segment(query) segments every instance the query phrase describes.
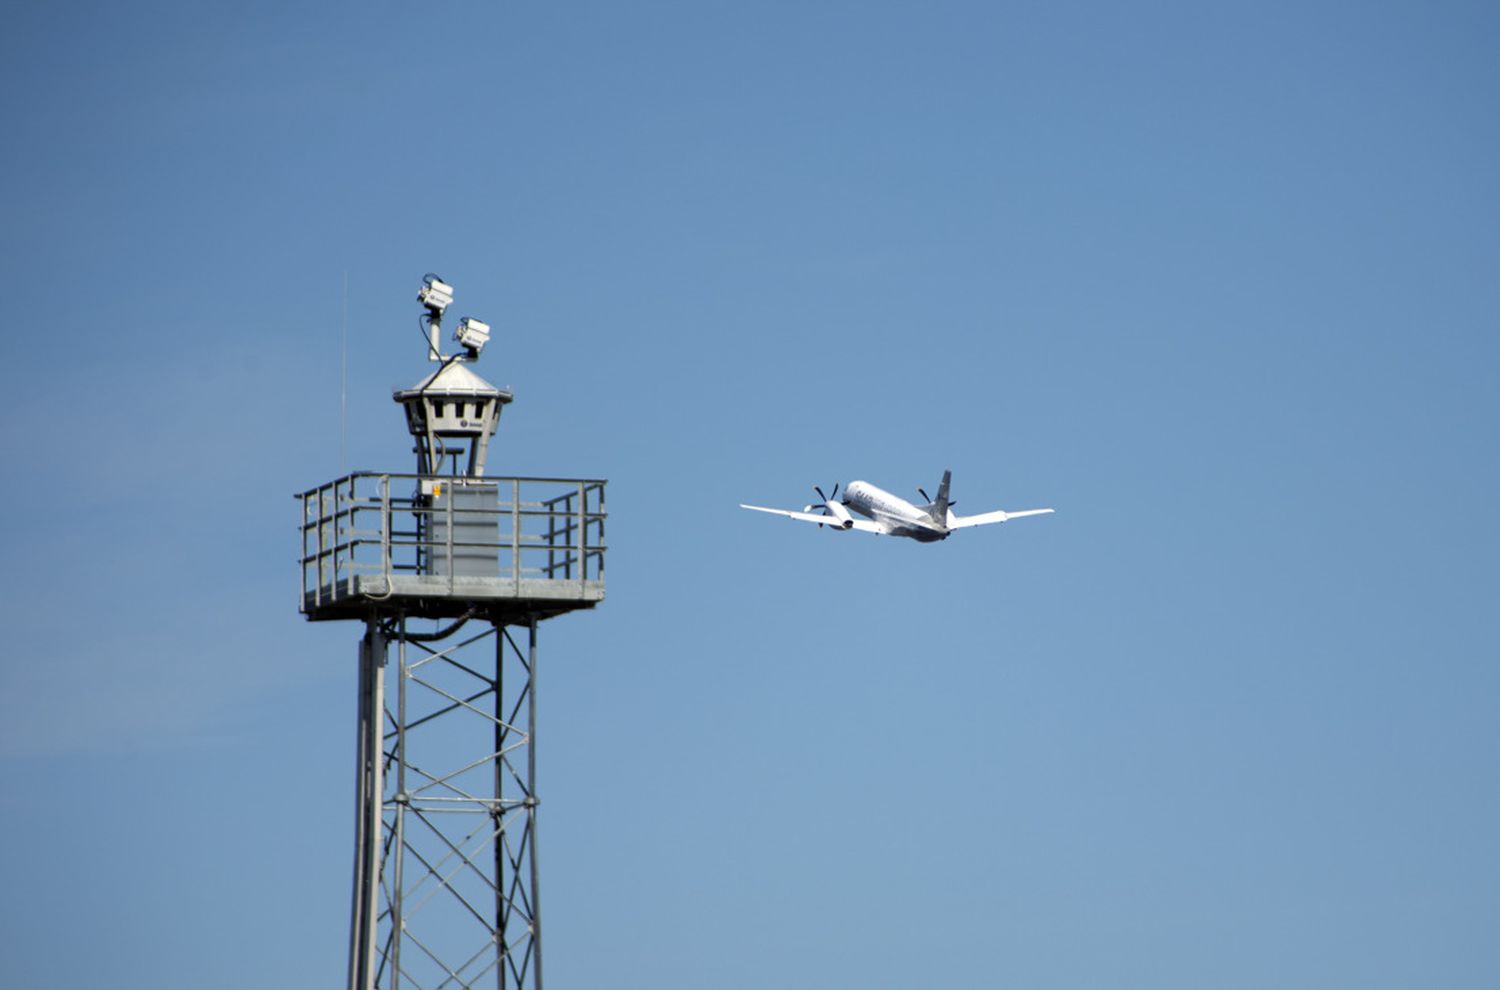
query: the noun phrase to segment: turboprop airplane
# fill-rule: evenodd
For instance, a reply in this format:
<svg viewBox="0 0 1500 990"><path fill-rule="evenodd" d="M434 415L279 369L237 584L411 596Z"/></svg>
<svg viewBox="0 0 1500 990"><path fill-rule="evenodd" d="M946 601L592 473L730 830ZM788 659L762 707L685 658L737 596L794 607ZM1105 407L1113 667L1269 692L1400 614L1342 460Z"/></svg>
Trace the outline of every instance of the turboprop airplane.
<svg viewBox="0 0 1500 990"><path fill-rule="evenodd" d="M995 511L969 516L959 516L952 512L949 491L951 472L945 470L935 500L919 487L919 493L928 504L918 506L864 481L850 481L840 499L836 483L830 495L825 496L820 487L813 486L821 502L807 505L800 511L778 509L742 504L742 508L775 514L840 530L854 529L878 534L907 537L922 542L934 542L946 539L955 530L975 526L998 523L1021 517L1052 513L1052 508L1011 511Z"/></svg>

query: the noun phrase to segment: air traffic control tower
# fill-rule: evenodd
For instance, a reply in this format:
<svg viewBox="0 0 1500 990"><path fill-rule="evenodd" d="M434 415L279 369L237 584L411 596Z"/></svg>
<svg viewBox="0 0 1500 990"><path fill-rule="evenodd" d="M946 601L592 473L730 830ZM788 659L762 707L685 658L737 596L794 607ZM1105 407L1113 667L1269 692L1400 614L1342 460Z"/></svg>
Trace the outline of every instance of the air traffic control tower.
<svg viewBox="0 0 1500 990"><path fill-rule="evenodd" d="M452 299L452 287L430 274L419 292L433 372L411 387L394 393L416 447L415 473L356 472L301 493L300 611L310 620L361 622L354 875L348 973L349 989L463 987L542 988L536 773L538 623L596 605L604 599L604 480L493 477L485 473L501 412L514 396L489 384L469 367L488 341L489 326L467 317L456 328L457 356L442 354L441 319Z"/></svg>

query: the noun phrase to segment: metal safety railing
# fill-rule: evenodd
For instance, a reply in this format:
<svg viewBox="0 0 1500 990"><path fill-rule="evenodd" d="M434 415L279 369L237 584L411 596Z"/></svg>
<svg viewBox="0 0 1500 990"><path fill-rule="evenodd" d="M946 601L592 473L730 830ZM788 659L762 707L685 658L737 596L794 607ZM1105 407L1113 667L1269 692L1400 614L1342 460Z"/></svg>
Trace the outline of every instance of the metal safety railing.
<svg viewBox="0 0 1500 990"><path fill-rule="evenodd" d="M418 594L444 594L486 585L491 592L522 597L529 591L546 594L550 584L604 582L604 480L432 476L357 472L301 493L301 609L305 612L357 596L388 593L399 586L417 589Z"/></svg>

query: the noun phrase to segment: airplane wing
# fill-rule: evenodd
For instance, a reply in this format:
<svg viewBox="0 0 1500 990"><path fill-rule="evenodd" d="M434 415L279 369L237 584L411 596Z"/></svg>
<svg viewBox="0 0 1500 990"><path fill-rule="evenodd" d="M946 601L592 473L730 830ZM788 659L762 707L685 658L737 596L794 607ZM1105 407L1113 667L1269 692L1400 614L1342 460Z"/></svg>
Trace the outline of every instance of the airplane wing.
<svg viewBox="0 0 1500 990"><path fill-rule="evenodd" d="M741 504L742 508L785 516L797 520L812 522L838 529L855 529L868 532L885 533L884 529L875 523L864 520L853 519L842 522L831 515L786 510Z"/></svg>
<svg viewBox="0 0 1500 990"><path fill-rule="evenodd" d="M1037 509L1013 511L997 511L969 516L951 516L947 526L951 530L982 525L1005 522L1012 519L1055 512L1052 508Z"/></svg>

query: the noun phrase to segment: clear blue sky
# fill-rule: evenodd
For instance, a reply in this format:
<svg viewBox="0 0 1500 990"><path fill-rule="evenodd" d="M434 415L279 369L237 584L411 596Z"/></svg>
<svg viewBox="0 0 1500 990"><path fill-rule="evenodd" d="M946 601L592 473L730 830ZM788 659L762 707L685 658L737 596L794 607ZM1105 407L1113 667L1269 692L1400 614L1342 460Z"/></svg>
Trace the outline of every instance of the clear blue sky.
<svg viewBox="0 0 1500 990"><path fill-rule="evenodd" d="M1496 633L1500 397L1500 14L1487 3L642 3L40 4L11 10L0 38L0 277L6 320L4 664L0 664L0 986L175 988L340 985L352 852L355 628L307 624L295 613L296 493L353 468L409 470L409 445L389 391L425 375L412 298L423 271L441 272L496 335L478 370L517 393L491 458L493 472L609 477L610 599L598 612L545 625L540 785L548 984L565 987L1491 988L1500 985L1500 640ZM906 494L948 469L963 511L1054 505L1058 514L923 545L815 530L736 509L737 501L797 506L816 484L861 478ZM340 331L347 278L349 427L340 451Z"/></svg>

